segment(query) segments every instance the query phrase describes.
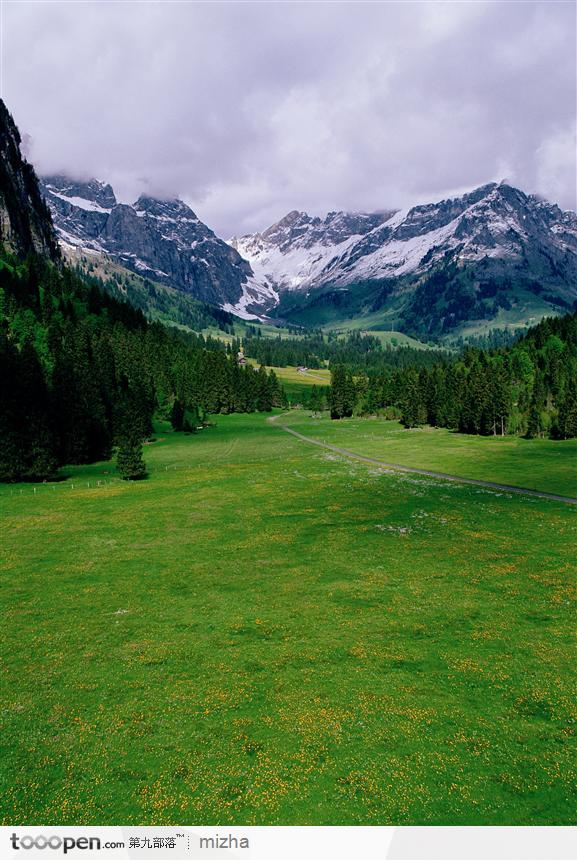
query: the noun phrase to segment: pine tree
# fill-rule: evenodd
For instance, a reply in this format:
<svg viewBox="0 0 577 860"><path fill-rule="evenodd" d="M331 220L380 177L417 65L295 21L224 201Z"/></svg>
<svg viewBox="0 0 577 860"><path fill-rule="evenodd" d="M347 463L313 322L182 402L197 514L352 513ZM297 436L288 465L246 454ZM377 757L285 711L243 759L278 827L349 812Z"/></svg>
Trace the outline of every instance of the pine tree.
<svg viewBox="0 0 577 860"><path fill-rule="evenodd" d="M21 392L19 382L19 356L17 350L0 330L0 481L15 481L21 478L25 471L25 449L23 432L24 414L24 404L21 399Z"/></svg>
<svg viewBox="0 0 577 860"><path fill-rule="evenodd" d="M351 376L346 370L344 366L339 364L333 368L331 376L330 403L331 419L338 419L351 416L354 408L354 387Z"/></svg>
<svg viewBox="0 0 577 860"><path fill-rule="evenodd" d="M418 373L414 370L409 370L406 374L404 394L402 404L402 412L401 423L407 428L411 428L419 426L425 423L426 419L426 409Z"/></svg>
<svg viewBox="0 0 577 860"><path fill-rule="evenodd" d="M261 365L256 375L257 379L257 410L263 412L270 412L272 408L273 403L272 386L268 374L264 365Z"/></svg>
<svg viewBox="0 0 577 860"><path fill-rule="evenodd" d="M174 431L179 431L183 430L183 426L185 411L183 406L179 399L175 399L171 412L170 421Z"/></svg>
<svg viewBox="0 0 577 860"><path fill-rule="evenodd" d="M577 392L572 385L567 391L560 405L559 410L556 427L556 435L562 439L577 438Z"/></svg>
<svg viewBox="0 0 577 860"><path fill-rule="evenodd" d="M147 477L146 466L142 456L142 442L135 433L128 433L120 438L117 456L117 468L124 480L140 480Z"/></svg>
<svg viewBox="0 0 577 860"><path fill-rule="evenodd" d="M533 398L529 410L526 437L530 439L541 437L543 427L542 426L542 420L541 411L535 398Z"/></svg>
<svg viewBox="0 0 577 860"><path fill-rule="evenodd" d="M324 400L323 395L318 385L313 385L310 394L310 409L314 412L319 412L323 410L324 406Z"/></svg>

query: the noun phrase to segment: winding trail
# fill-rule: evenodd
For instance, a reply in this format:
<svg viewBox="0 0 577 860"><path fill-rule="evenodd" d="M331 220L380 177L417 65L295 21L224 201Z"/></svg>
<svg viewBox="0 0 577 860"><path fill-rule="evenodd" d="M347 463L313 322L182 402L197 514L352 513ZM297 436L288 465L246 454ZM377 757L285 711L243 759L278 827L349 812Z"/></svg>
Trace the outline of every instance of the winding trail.
<svg viewBox="0 0 577 860"><path fill-rule="evenodd" d="M283 424L275 423L286 414L282 414L268 418L268 422L273 423L279 428L302 441L334 452L351 459L377 466L385 470L416 474L461 484L473 485L501 492L514 493L525 496L536 497L573 505L577 505L577 498L561 495L510 485L453 475L445 473L391 463L370 457L358 454L352 451L304 435Z"/></svg>

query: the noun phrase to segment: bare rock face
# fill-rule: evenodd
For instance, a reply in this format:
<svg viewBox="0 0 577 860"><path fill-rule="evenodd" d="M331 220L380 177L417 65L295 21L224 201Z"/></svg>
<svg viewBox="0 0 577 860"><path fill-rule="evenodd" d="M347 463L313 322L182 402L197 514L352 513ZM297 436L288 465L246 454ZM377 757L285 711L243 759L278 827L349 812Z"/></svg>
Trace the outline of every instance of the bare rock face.
<svg viewBox="0 0 577 860"><path fill-rule="evenodd" d="M251 275L250 265L231 247L217 237L183 201L177 199L163 200L142 195L133 205L118 203L111 186L92 179L86 182L76 181L64 176L43 177L42 188L53 217L61 241L73 246L106 253L123 265L140 275L189 293L196 298L218 305L238 302L243 293L243 285Z"/></svg>
<svg viewBox="0 0 577 860"><path fill-rule="evenodd" d="M20 256L35 253L48 257L56 261L60 261L60 252L49 210L40 194L37 178L31 165L26 162L20 151L21 138L18 130L3 101L0 99L0 243L8 250Z"/></svg>

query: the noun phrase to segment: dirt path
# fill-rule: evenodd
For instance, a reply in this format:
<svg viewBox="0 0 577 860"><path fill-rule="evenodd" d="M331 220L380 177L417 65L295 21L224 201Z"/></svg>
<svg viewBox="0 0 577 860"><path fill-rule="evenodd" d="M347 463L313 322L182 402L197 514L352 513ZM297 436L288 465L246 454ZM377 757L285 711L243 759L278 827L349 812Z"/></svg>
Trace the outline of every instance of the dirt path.
<svg viewBox="0 0 577 860"><path fill-rule="evenodd" d="M329 384L329 379L328 379L317 374L311 373L310 371L306 371L299 374L305 377L314 379L319 380L327 385Z"/></svg>
<svg viewBox="0 0 577 860"><path fill-rule="evenodd" d="M463 484L475 485L497 491L547 499L568 504L577 505L577 498L554 494L515 486L459 476L451 475L446 473L400 465L361 455L351 451L304 435L283 424L276 423L284 414L268 418L269 423L275 423L279 428L304 442L332 451L348 458L374 465L386 470L416 474Z"/></svg>

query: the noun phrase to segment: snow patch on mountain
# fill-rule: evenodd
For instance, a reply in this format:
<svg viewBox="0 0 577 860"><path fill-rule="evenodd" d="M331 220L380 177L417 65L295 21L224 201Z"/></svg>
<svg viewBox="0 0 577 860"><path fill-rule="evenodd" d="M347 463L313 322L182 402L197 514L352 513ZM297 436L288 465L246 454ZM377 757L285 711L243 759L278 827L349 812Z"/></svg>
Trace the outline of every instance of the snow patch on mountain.
<svg viewBox="0 0 577 860"><path fill-rule="evenodd" d="M48 185L46 186L52 195L62 200L71 205L87 211L97 212L105 214L110 214L112 208L104 208L93 202L77 196L69 196L58 192Z"/></svg>
<svg viewBox="0 0 577 860"><path fill-rule="evenodd" d="M455 228L455 220L446 225L423 235L419 235L404 239L390 239L385 246L373 252L363 256L356 262L353 271L335 272L334 279L336 283L343 283L358 279L372 279L403 275L416 270L427 253L450 237L453 233Z"/></svg>
<svg viewBox="0 0 577 860"><path fill-rule="evenodd" d="M266 283L261 283L257 277L251 276L241 285L242 289L242 294L240 299L234 304L226 303L222 306L223 310L227 311L247 320L251 319L253 320L266 318L263 314L263 310L275 307L279 302L279 294L273 287Z"/></svg>
<svg viewBox="0 0 577 860"><path fill-rule="evenodd" d="M248 237L232 240L231 243L243 258L249 262L256 280L264 286L267 286L276 291L299 289L314 282L315 278L335 259L339 259L348 248L352 246L359 237L354 235L337 245L327 246L319 242L308 247L296 246L284 251L276 246L271 246Z"/></svg>

